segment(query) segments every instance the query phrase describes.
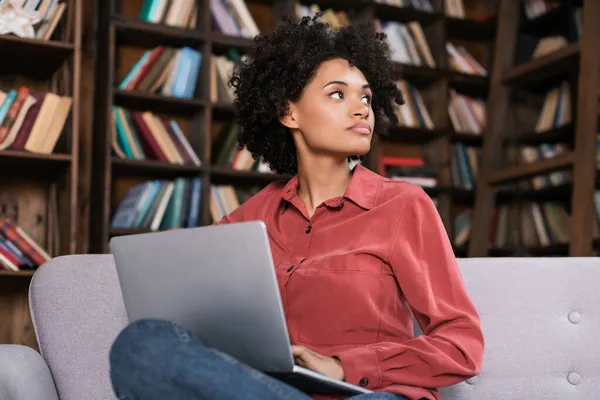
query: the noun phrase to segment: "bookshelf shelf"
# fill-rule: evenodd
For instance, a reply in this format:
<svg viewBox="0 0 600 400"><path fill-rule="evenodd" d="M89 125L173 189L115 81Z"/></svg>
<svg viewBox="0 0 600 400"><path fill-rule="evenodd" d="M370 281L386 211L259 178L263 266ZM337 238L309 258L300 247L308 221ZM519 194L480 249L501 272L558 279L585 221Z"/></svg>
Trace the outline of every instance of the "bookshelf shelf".
<svg viewBox="0 0 600 400"><path fill-rule="evenodd" d="M125 229L111 228L109 232L110 237L124 236L129 235L145 233L148 233L152 231L148 229Z"/></svg>
<svg viewBox="0 0 600 400"><path fill-rule="evenodd" d="M114 104L126 108L136 110L152 111L160 113L179 115L193 115L206 106L206 102L202 100L181 98L167 96L151 93L147 93L139 91L115 89L113 90L114 98Z"/></svg>
<svg viewBox="0 0 600 400"><path fill-rule="evenodd" d="M62 174L71 163L72 157L66 154L41 154L22 151L12 151L0 151L0 171L9 171L13 175L33 177L47 179Z"/></svg>
<svg viewBox="0 0 600 400"><path fill-rule="evenodd" d="M523 19L520 28L520 32L530 35L539 37L558 34L564 34L566 31L566 23L568 23L564 16L567 15L570 9L576 7L580 7L582 2L580 1L562 1L561 4L538 17L531 20Z"/></svg>
<svg viewBox="0 0 600 400"><path fill-rule="evenodd" d="M483 136L479 134L460 132L452 132L452 142L459 142L469 146L481 146L483 141Z"/></svg>
<svg viewBox="0 0 600 400"><path fill-rule="evenodd" d="M447 36L452 39L457 39L469 41L487 41L492 40L496 32L496 21L495 19L483 21L472 19L464 19L446 16Z"/></svg>
<svg viewBox="0 0 600 400"><path fill-rule="evenodd" d="M441 137L446 134L447 130L443 129L431 129L401 126L394 126L389 129L388 135L385 139L389 141L416 144L424 144Z"/></svg>
<svg viewBox="0 0 600 400"><path fill-rule="evenodd" d="M239 37L227 35L217 32L212 32L207 36L211 42L213 50L225 50L232 47L240 49L245 50L249 49L253 44L253 39L243 37Z"/></svg>
<svg viewBox="0 0 600 400"><path fill-rule="evenodd" d="M430 12L417 9L410 7L401 7L380 3L375 3L373 4L375 16L381 19L390 20L401 23L414 22L419 22L424 27L432 23L440 20L444 18L443 14L436 12Z"/></svg>
<svg viewBox="0 0 600 400"><path fill-rule="evenodd" d="M580 52L580 47L579 43L572 43L561 49L536 59L531 60L511 68L506 71L503 76L503 83L507 85L522 87L530 87L535 84L548 79L548 78L562 73L575 66Z"/></svg>
<svg viewBox="0 0 600 400"><path fill-rule="evenodd" d="M45 79L51 76L64 62L67 58L73 54L74 48L74 44L51 40L47 41L39 39L31 39L5 35L0 35L0 58L4 61L0 63L0 74L5 75L18 75L25 76L36 79ZM44 65L44 68L39 68L40 65Z"/></svg>
<svg viewBox="0 0 600 400"><path fill-rule="evenodd" d="M548 159L544 159L530 164L525 164L503 168L489 173L487 180L488 184L500 184L518 181L538 175L552 172L569 167L573 165L574 154L571 152L567 152Z"/></svg>
<svg viewBox="0 0 600 400"><path fill-rule="evenodd" d="M432 68L425 66L417 66L408 64L394 63L394 73L399 75L418 86L425 86L438 80L442 79L447 75L445 70L437 68Z"/></svg>
<svg viewBox="0 0 600 400"><path fill-rule="evenodd" d="M463 93L476 97L486 97L489 89L489 78L485 76L464 73L452 70L448 70L446 73L450 86Z"/></svg>
<svg viewBox="0 0 600 400"><path fill-rule="evenodd" d="M236 112L235 108L232 104L214 103L211 107L212 119L215 121L230 121L235 116Z"/></svg>
<svg viewBox="0 0 600 400"><path fill-rule="evenodd" d="M550 186L539 189L520 189L502 190L497 193L496 201L500 204L512 203L516 201L560 201L564 202L570 200L570 196L572 188L572 184L560 184L562 185Z"/></svg>
<svg viewBox="0 0 600 400"><path fill-rule="evenodd" d="M172 164L160 161L144 160L127 160L112 156L113 176L120 176L155 177L158 178L173 178L183 176L196 176L204 172L204 168L194 165L190 165Z"/></svg>
<svg viewBox="0 0 600 400"><path fill-rule="evenodd" d="M542 132L527 132L504 138L504 146L521 146L526 145L531 146L535 146L546 143L563 143L567 144L572 143L574 139L573 136L574 126L571 124L566 125Z"/></svg>
<svg viewBox="0 0 600 400"><path fill-rule="evenodd" d="M289 176L285 175L269 173L265 173L250 171L234 170L230 168L222 167L212 167L208 170L211 176L211 182L215 184L231 184L237 186L245 186L264 185L279 180L284 180L289 179Z"/></svg>
<svg viewBox="0 0 600 400"><path fill-rule="evenodd" d="M178 47L182 46L199 47L205 42L205 37L200 31L175 27L162 24L155 24L142 21L131 18L119 17L114 17L112 24L116 30L116 41L118 45L123 45L136 46L148 48L160 45Z"/></svg>
<svg viewBox="0 0 600 400"><path fill-rule="evenodd" d="M3 278L28 278L26 279L32 278L35 272L35 271L31 270L15 271L0 270L0 277Z"/></svg>

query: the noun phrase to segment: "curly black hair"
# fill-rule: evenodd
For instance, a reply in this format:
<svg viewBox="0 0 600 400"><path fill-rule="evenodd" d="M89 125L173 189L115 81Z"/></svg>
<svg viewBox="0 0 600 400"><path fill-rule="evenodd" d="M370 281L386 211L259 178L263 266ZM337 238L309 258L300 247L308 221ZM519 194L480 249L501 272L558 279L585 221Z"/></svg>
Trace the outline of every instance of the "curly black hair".
<svg viewBox="0 0 600 400"><path fill-rule="evenodd" d="M273 32L256 36L253 47L245 59L235 65L229 82L235 94L236 121L239 125L238 141L240 147L246 146L255 159L261 158L275 171L282 174L297 174L297 161L295 144L289 130L279 122L286 113L289 101L294 102L299 100L304 88L311 80L320 64L330 59L341 58L360 69L369 83L373 94L372 105L375 121L374 134L386 133L388 122L398 123L392 103L405 104L402 95L395 83L389 58L389 49L384 32L376 32L371 25L354 25L333 30L325 23L321 22L318 14L312 17L303 17L296 21L284 17ZM359 159L357 155L350 159Z"/></svg>

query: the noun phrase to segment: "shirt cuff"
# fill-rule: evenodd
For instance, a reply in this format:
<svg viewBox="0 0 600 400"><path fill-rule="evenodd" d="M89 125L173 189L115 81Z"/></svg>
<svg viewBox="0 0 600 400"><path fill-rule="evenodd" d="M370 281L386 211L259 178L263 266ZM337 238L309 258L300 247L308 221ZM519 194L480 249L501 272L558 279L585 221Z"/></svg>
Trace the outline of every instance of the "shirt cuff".
<svg viewBox="0 0 600 400"><path fill-rule="evenodd" d="M362 346L337 353L333 356L340 360L344 373L344 381L354 385L360 386L372 390L381 387L381 372L376 352L368 347Z"/></svg>

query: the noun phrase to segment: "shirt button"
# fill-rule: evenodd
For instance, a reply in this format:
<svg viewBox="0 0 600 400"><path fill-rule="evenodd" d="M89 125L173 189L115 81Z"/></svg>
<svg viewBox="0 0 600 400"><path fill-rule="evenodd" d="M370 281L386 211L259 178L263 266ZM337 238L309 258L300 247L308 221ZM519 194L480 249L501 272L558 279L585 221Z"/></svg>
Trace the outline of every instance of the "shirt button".
<svg viewBox="0 0 600 400"><path fill-rule="evenodd" d="M311 232L312 228L310 225L306 227L305 232L307 234L309 234Z"/></svg>
<svg viewBox="0 0 600 400"><path fill-rule="evenodd" d="M289 272L291 272L294 267L293 265L290 265L287 270Z"/></svg>
<svg viewBox="0 0 600 400"><path fill-rule="evenodd" d="M359 385L363 387L367 386L369 382L368 378L364 377L359 381Z"/></svg>

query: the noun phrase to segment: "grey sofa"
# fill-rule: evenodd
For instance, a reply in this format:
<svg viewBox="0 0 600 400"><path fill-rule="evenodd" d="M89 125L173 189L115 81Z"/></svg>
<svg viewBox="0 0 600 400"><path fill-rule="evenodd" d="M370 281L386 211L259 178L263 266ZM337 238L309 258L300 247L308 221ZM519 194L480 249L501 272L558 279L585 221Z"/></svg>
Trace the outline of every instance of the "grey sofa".
<svg viewBox="0 0 600 400"><path fill-rule="evenodd" d="M481 315L486 344L484 367L479 376L457 385L440 389L444 400L535 400L600 399L600 258L482 258L459 260L468 291ZM112 257L108 255L76 255L56 258L43 265L33 278L30 289L30 303L41 355L26 347L15 345L0 345L0 400L95 400L114 399L108 375L108 350L112 341L127 322Z"/></svg>

